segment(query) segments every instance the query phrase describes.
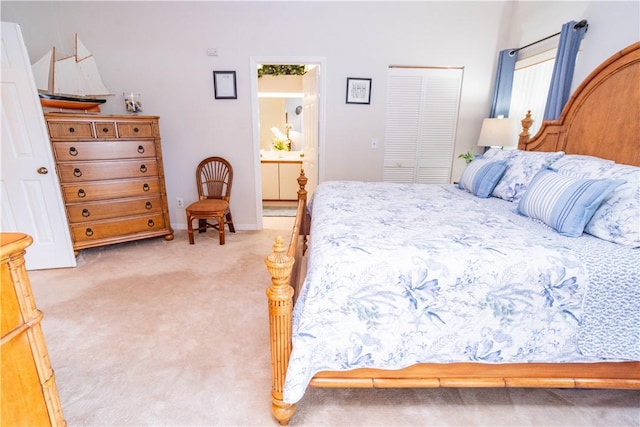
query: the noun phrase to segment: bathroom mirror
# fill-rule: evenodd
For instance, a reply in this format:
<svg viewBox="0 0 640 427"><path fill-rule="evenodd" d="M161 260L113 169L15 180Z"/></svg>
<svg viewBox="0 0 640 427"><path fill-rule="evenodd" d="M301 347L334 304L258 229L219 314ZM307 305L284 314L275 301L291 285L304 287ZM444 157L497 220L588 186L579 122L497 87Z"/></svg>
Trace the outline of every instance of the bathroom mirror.
<svg viewBox="0 0 640 427"><path fill-rule="evenodd" d="M273 134L271 128L276 127L286 134L287 122L289 126L289 138L292 142L292 151L298 151L302 149L302 97L278 97L260 96L259 101L260 129L260 146L261 150L271 150L273 139Z"/></svg>

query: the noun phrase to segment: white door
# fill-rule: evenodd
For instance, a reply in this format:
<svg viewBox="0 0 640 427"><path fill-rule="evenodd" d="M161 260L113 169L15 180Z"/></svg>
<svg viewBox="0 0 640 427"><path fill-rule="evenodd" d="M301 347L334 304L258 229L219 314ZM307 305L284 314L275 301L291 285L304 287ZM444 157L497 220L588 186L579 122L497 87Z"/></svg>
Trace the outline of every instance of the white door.
<svg viewBox="0 0 640 427"><path fill-rule="evenodd" d="M317 186L319 173L318 168L318 139L319 125L319 90L320 66L312 66L303 76L303 133L304 149L303 168L308 179L306 187L307 193L309 198Z"/></svg>
<svg viewBox="0 0 640 427"><path fill-rule="evenodd" d="M389 73L386 132L385 139L383 180L390 182L413 183L448 183L450 180L456 133L463 68L411 68L391 67Z"/></svg>
<svg viewBox="0 0 640 427"><path fill-rule="evenodd" d="M17 24L2 22L1 85L2 126L0 184L1 214L1 232L23 232L33 237L34 242L26 251L26 266L29 270L50 268L75 267L76 263L53 157L42 110L38 97L29 59L20 28Z"/></svg>

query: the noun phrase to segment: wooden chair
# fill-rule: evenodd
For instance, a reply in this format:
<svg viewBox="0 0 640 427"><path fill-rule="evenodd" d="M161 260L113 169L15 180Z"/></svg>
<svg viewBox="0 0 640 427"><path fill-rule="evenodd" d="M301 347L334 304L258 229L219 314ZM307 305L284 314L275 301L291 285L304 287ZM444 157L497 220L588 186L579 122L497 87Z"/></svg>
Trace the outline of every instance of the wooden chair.
<svg viewBox="0 0 640 427"><path fill-rule="evenodd" d="M225 221L229 228L229 231L235 233L232 217L229 205L233 176L233 169L228 161L220 157L208 157L200 162L196 169L196 180L198 188L199 200L187 206L186 211L188 229L189 243L194 245L194 231L192 221L198 219L198 233L206 232L207 228L214 228L218 230L220 246L225 244ZM215 223L209 223L206 219L215 219Z"/></svg>

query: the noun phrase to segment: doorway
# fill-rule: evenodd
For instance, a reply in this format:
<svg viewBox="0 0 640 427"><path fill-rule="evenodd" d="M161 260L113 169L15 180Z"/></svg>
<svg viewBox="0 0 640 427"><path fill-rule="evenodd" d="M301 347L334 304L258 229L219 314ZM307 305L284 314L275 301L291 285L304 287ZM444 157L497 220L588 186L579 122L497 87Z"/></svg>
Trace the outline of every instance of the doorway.
<svg viewBox="0 0 640 427"><path fill-rule="evenodd" d="M324 103L326 88L326 83L321 76L326 62L326 58L304 57L251 57L251 73L254 147L256 186L256 221L258 230L263 228L265 218L263 210L263 199L268 199L270 207L276 201L285 206L292 205L285 200L296 197L283 196L283 200L270 194L263 195L263 192L272 190L263 188L263 176L266 176L270 184L274 178L273 172L269 173L279 163L277 155L269 149L271 129L265 129L261 122L261 108L270 103L283 103L281 116L282 128L276 130L285 132L290 124L291 128L292 151L286 155L300 155L298 161L309 180L307 188L309 196L317 184L323 177L322 151L324 144ZM268 93L260 92L257 69L263 65L281 65L299 65L304 64L307 71L303 77L303 83L299 90L280 93L273 91ZM282 184L283 191L289 192L292 185L297 188L295 181L291 184L290 172L282 172L286 179ZM293 169L291 164L282 165L283 170ZM285 116L285 112L291 116Z"/></svg>

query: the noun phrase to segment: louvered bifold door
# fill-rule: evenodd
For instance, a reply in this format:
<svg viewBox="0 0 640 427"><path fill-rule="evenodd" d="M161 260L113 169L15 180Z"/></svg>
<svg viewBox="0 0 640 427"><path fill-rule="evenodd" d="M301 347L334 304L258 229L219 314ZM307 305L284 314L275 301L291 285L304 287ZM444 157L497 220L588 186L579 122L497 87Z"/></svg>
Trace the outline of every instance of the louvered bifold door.
<svg viewBox="0 0 640 427"><path fill-rule="evenodd" d="M389 71L387 117L384 151L384 163L383 180L389 182L412 183L449 183L450 179L457 122L462 74L462 68L405 68L391 67Z"/></svg>

